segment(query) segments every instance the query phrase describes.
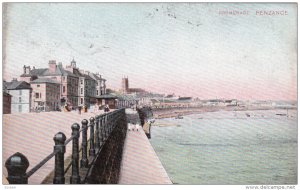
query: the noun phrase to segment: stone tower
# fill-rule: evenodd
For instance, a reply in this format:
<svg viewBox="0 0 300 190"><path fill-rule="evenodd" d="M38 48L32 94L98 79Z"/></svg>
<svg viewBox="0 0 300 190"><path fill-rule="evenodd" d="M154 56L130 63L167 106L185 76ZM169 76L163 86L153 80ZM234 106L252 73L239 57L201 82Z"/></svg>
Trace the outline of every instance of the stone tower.
<svg viewBox="0 0 300 190"><path fill-rule="evenodd" d="M128 92L129 86L128 77L123 77L122 80L122 93L127 94Z"/></svg>

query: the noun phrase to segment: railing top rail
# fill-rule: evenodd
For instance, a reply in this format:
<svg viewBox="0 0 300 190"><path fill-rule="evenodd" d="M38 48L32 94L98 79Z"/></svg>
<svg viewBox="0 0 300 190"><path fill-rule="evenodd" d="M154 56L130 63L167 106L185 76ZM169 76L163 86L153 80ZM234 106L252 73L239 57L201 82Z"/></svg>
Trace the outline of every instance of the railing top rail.
<svg viewBox="0 0 300 190"><path fill-rule="evenodd" d="M72 136L66 140L64 144L65 146L70 142L77 136L74 135Z"/></svg>
<svg viewBox="0 0 300 190"><path fill-rule="evenodd" d="M26 173L26 175L28 178L32 175L46 163L54 156L60 151L54 151L50 154L39 163L29 171Z"/></svg>

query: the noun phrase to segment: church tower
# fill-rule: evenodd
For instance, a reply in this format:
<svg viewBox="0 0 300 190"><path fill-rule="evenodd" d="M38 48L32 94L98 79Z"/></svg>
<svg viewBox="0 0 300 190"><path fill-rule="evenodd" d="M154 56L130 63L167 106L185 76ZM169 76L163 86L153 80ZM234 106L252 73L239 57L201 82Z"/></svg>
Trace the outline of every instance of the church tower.
<svg viewBox="0 0 300 190"><path fill-rule="evenodd" d="M128 77L123 77L122 80L122 93L126 94L130 91L128 91L129 87Z"/></svg>

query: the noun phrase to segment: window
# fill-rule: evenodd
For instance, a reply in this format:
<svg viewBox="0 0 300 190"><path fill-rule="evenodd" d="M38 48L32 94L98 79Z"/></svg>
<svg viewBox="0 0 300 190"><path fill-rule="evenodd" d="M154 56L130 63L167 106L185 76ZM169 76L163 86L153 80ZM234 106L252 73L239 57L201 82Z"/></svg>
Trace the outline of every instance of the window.
<svg viewBox="0 0 300 190"><path fill-rule="evenodd" d="M19 90L19 95L22 95L22 90Z"/></svg>
<svg viewBox="0 0 300 190"><path fill-rule="evenodd" d="M65 93L65 89L66 90L64 85L63 88L63 93Z"/></svg>
<svg viewBox="0 0 300 190"><path fill-rule="evenodd" d="M80 91L81 94L83 94L83 88L81 88Z"/></svg>
<svg viewBox="0 0 300 190"><path fill-rule="evenodd" d="M66 79L66 77L63 77L63 81L67 80Z"/></svg>
<svg viewBox="0 0 300 190"><path fill-rule="evenodd" d="M19 112L22 112L22 105L19 105L18 108Z"/></svg>
<svg viewBox="0 0 300 190"><path fill-rule="evenodd" d="M35 93L35 98L39 98L39 93Z"/></svg>
<svg viewBox="0 0 300 190"><path fill-rule="evenodd" d="M99 95L99 91L97 89L96 93L97 91L97 95Z"/></svg>
<svg viewBox="0 0 300 190"><path fill-rule="evenodd" d="M81 79L81 84L83 84L83 79Z"/></svg>
<svg viewBox="0 0 300 190"><path fill-rule="evenodd" d="M20 96L19 98L19 103L23 102L22 101L22 98Z"/></svg>
<svg viewBox="0 0 300 190"><path fill-rule="evenodd" d="M40 98L42 98L42 94L40 92Z"/></svg>
<svg viewBox="0 0 300 190"><path fill-rule="evenodd" d="M83 104L83 98L80 99L80 104Z"/></svg>
<svg viewBox="0 0 300 190"><path fill-rule="evenodd" d="M37 87L40 87L40 85L37 85Z"/></svg>

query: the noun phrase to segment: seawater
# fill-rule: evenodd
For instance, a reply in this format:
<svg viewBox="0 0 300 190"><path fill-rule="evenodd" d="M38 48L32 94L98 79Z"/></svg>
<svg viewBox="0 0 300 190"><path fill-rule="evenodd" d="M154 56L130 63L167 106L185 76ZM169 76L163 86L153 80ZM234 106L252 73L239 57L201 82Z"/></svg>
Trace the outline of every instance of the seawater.
<svg viewBox="0 0 300 190"><path fill-rule="evenodd" d="M288 117L276 114L286 114L287 110L270 110L268 111L232 111L211 112L186 116L182 119L168 118L157 120L151 130L152 137L150 141L154 149L167 172L173 183L178 184L208 184L215 185L220 184L224 185L228 184L235 185L258 184L297 184L297 111L288 110Z"/></svg>

